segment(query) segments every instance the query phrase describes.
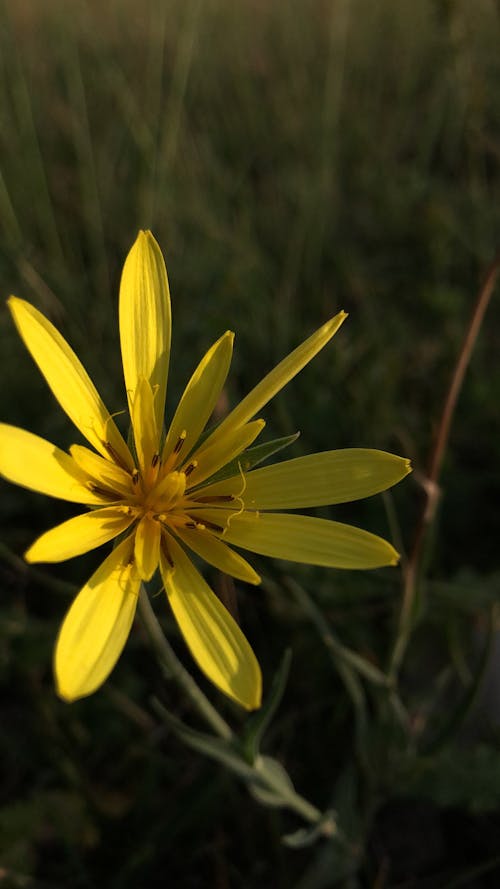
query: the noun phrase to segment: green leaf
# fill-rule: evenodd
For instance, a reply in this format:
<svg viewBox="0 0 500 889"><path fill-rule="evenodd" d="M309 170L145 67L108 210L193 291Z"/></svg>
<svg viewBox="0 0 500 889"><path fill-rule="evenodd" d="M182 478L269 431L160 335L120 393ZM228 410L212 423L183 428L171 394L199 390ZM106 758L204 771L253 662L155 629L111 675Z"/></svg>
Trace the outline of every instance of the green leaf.
<svg viewBox="0 0 500 889"><path fill-rule="evenodd" d="M247 720L242 741L242 753L249 763L254 763L260 751L260 746L263 736L280 704L285 690L290 668L292 654L291 649L287 649L284 654L280 665L273 678L270 692L260 710Z"/></svg>

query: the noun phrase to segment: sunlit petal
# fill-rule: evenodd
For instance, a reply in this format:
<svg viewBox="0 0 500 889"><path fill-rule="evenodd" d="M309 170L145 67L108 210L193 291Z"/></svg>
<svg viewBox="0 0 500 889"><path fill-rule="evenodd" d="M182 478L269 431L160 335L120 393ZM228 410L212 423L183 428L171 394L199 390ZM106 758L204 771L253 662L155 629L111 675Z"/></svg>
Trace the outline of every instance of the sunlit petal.
<svg viewBox="0 0 500 889"><path fill-rule="evenodd" d="M152 466L153 456L158 455L160 430L157 426L153 393L149 381L144 378L139 378L132 403L131 417L134 434L134 440L139 463L144 475L148 474Z"/></svg>
<svg viewBox="0 0 500 889"><path fill-rule="evenodd" d="M173 569L162 555L160 565L167 596L180 629L193 656L200 668L220 690L249 711L260 707L262 679L259 666L251 647L237 624L195 568L193 564L173 538L169 537L168 548L174 564Z"/></svg>
<svg viewBox="0 0 500 889"><path fill-rule="evenodd" d="M58 694L68 702L91 694L104 682L117 662L130 632L136 608L140 580L132 561L132 543L129 537L111 553L80 592L69 609L60 631L56 646L54 665Z"/></svg>
<svg viewBox="0 0 500 889"><path fill-rule="evenodd" d="M127 256L122 273L119 301L119 321L121 346L125 383L131 411L135 392L140 378L147 379L155 396L155 407L156 427L161 431L163 423L171 337L171 312L168 279L162 252L150 231L141 231Z"/></svg>
<svg viewBox="0 0 500 889"><path fill-rule="evenodd" d="M27 302L12 296L7 302L20 335L57 400L78 429L103 456L109 455L105 445L109 443L125 465L132 466L131 456L123 439L82 364L60 333L40 312Z"/></svg>
<svg viewBox="0 0 500 889"><path fill-rule="evenodd" d="M376 494L396 484L411 471L410 463L406 459L378 450L353 448L325 452L301 457L254 470L245 475L244 503L247 509L286 509L310 507L348 502ZM201 492L204 496L222 496L232 494L241 487L241 476L234 477L208 486Z"/></svg>
<svg viewBox="0 0 500 889"><path fill-rule="evenodd" d="M345 569L366 569L398 564L399 555L391 544L376 535L350 525L313 517L290 514L245 512L238 515L222 509L191 510L197 520L222 524L225 518L224 541L263 555L298 562Z"/></svg>
<svg viewBox="0 0 500 889"><path fill-rule="evenodd" d="M124 495L130 492L131 484L131 474L113 462L100 456L86 447L78 445L71 445L70 452L77 466L99 486L106 490L118 492Z"/></svg>
<svg viewBox="0 0 500 889"><path fill-rule="evenodd" d="M139 523L136 530L135 539L135 549L134 554L138 572L143 580L149 581L153 575L158 565L159 559L160 533L160 526L158 522L153 520L147 516L144 516Z"/></svg>
<svg viewBox="0 0 500 889"><path fill-rule="evenodd" d="M337 331L347 316L345 312L341 311L334 317L320 328L286 357L268 374L261 381L237 406L225 419L212 435L220 434L224 435L236 427L248 421L310 361L329 341Z"/></svg>
<svg viewBox="0 0 500 889"><path fill-rule="evenodd" d="M217 431L209 440L209 444L204 445L197 451L193 453L192 460L197 464L188 477L188 483L190 487L197 485L212 475L219 469L247 448L257 437L265 426L265 421L257 420L218 436Z"/></svg>
<svg viewBox="0 0 500 889"><path fill-rule="evenodd" d="M245 559L208 531L193 530L186 528L175 528L176 534L184 543L205 561L226 574L251 584L259 584L261 579L252 567Z"/></svg>
<svg viewBox="0 0 500 889"><path fill-rule="evenodd" d="M228 331L210 348L196 369L187 385L174 416L164 446L164 457L168 456L176 445L183 432L187 433L182 446L182 454L189 454L202 432L214 409L227 376L231 362L234 334Z"/></svg>
<svg viewBox="0 0 500 889"><path fill-rule="evenodd" d="M72 502L89 504L101 504L103 498L91 492L87 485L87 478L70 456L45 439L19 428L5 424L0 424L0 474L11 482L41 493Z"/></svg>
<svg viewBox="0 0 500 889"><path fill-rule="evenodd" d="M115 538L132 524L134 517L126 514L123 509L115 507L108 507L90 512L70 519L46 532L37 539L27 551L24 557L29 563L40 562L60 562L87 552Z"/></svg>

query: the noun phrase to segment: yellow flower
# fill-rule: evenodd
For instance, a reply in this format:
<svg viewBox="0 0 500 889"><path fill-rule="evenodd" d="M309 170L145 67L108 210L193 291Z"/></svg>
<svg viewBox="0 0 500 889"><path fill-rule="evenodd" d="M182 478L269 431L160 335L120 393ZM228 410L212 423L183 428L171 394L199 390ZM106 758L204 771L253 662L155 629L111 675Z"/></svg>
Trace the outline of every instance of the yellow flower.
<svg viewBox="0 0 500 889"><path fill-rule="evenodd" d="M345 502L373 494L394 485L409 472L409 461L377 450L347 449L299 458L247 472L244 453L263 429L265 421L253 418L270 399L325 346L345 319L343 311L327 322L270 372L211 433L200 438L225 383L232 355L233 335L229 330L206 353L188 383L167 432L163 428L171 332L170 298L165 264L159 246L150 232L140 232L125 262L120 286L119 323L123 368L135 447L129 448L78 358L54 326L30 304L13 296L7 301L18 331L57 400L94 450L75 443L68 454L45 440L16 427L0 423L0 472L9 480L33 490L90 507L90 511L62 523L39 537L24 555L28 562L57 562L82 554L119 536L120 541L73 601L60 630L55 652L55 675L59 695L69 701L91 694L105 681L120 655L132 625L141 581L149 581L159 566L168 600L180 629L199 667L221 691L249 710L260 707L262 673L246 637L189 559L187 548L218 569L251 584L261 581L252 567L230 544L258 553L299 562L344 568L370 568L397 563L398 555L387 541L357 528L317 518L272 511ZM229 478L217 481L212 477L242 454Z"/></svg>

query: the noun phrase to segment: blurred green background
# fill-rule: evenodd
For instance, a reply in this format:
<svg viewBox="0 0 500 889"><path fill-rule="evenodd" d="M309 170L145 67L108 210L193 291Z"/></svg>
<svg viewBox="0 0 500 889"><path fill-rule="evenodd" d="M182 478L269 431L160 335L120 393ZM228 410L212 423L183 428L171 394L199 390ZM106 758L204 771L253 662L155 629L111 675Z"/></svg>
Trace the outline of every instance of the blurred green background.
<svg viewBox="0 0 500 889"><path fill-rule="evenodd" d="M268 437L302 431L289 456L343 446L381 447L412 458L416 472L390 496L321 512L395 539L397 547L410 548L421 503L421 485L445 393L484 271L500 244L500 4L494 0L288 0L147 0L143 2L0 2L0 278L2 294L14 293L35 303L59 326L87 367L112 413L125 407L116 327L120 268L139 228L151 227L166 256L173 302L174 334L168 403L171 409L203 352L226 328L236 330L236 350L227 393L231 405L292 348L342 307L350 317L332 343L265 411ZM295 584L310 595L341 642L384 670L394 637L401 600L400 570L352 574L253 560L265 579L262 588L237 587L241 622L261 661L267 689L287 645L294 651L289 685L265 747L285 764L299 791L322 809L333 806L348 840L346 848L324 842L297 851L284 847L280 837L301 825L290 813L261 808L231 776L183 746L151 713L152 692L185 721L197 724L186 700L160 676L138 625L112 678L96 696L68 707L54 696L50 654L64 610L100 558L96 553L59 566L28 568L19 557L38 533L74 513L71 507L2 483L0 489L0 776L0 887L35 889L159 887L443 889L500 885L500 668L494 633L499 584L500 310L497 296L492 302L460 398L442 476L443 495L420 591L418 622L405 660L400 691L405 713L397 720L384 692L356 673L352 684L297 598ZM1 304L1 417L67 447L76 439L28 355ZM191 664L159 594L154 606L184 663ZM210 689L206 691L237 728L241 718Z"/></svg>

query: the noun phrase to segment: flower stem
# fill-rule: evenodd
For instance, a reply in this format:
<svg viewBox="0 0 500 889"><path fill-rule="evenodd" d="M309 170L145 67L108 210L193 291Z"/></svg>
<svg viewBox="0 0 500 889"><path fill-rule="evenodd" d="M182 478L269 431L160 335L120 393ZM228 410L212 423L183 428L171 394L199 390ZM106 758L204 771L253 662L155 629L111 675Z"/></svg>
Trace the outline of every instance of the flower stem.
<svg viewBox="0 0 500 889"><path fill-rule="evenodd" d="M166 638L152 607L147 592L142 584L139 599L139 612L158 660L167 672L181 687L205 721L219 737L225 740L231 740L233 736L231 728L219 714L199 687L191 675L184 667L176 655Z"/></svg>

